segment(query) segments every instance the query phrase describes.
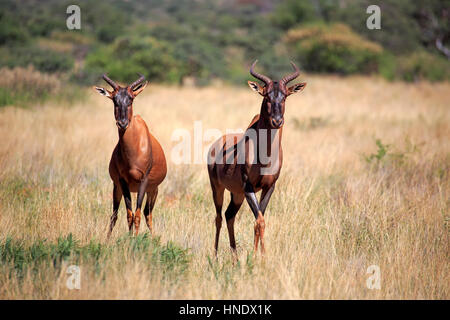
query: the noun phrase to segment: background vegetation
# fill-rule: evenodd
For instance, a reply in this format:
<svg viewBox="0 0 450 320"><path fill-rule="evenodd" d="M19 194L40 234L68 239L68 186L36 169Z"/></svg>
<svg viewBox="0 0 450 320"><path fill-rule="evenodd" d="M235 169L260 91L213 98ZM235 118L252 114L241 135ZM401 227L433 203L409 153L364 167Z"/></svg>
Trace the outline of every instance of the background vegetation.
<svg viewBox="0 0 450 320"><path fill-rule="evenodd" d="M304 71L342 74L380 74L386 78L413 81L424 79L435 81L448 80L450 76L449 27L450 1L431 1L395 0L373 1L288 0L280 1L258 0L196 0L163 0L131 1L116 0L101 2L90 0L77 1L82 13L82 30L71 31L66 28L66 7L74 1L40 0L5 0L0 3L0 67L33 67L36 71L64 76L79 85L90 85L98 80L101 73L108 72L112 78L125 82L134 80L137 72L142 72L153 82L178 83L190 79L200 86L216 79L242 85L248 77L248 65L257 57L260 62L259 69L274 77L278 77L289 70L288 58L296 61ZM382 14L382 30L368 30L366 26L366 7L371 4L379 4Z"/></svg>

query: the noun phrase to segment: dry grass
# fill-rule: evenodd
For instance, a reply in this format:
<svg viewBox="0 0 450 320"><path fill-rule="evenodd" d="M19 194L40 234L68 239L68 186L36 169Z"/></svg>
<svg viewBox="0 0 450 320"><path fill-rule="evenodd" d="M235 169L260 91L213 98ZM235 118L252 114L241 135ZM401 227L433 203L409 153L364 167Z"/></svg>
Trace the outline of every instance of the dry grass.
<svg viewBox="0 0 450 320"><path fill-rule="evenodd" d="M2 261L0 269L0 298L87 299L119 298L142 299L201 299L337 299L449 299L449 218L450 116L449 112L450 84L418 84L388 83L376 78L303 77L309 83L305 92L288 98L283 143L285 159L280 179L266 213L266 257L252 259L253 218L246 203L238 214L236 226L239 263L233 266L225 227L222 231L218 261L213 260L214 211L205 165L176 166L170 161L172 132L178 128L192 129L194 121L201 120L204 128L245 128L259 109L261 98L245 88L177 88L150 86L135 102L135 113L141 114L164 147L168 160L169 175L162 185L154 214L154 228L164 246L169 240L181 248L189 248L190 257L186 270L168 273L145 258L145 249L136 254L129 253L128 242L122 242L123 252L105 240L112 203L112 185L107 172L109 158L117 139L111 102L90 91L91 102L69 107L51 104L30 109L4 108L0 111L0 243L4 244L8 236L23 241L25 247L42 238L54 244L58 237L72 233L82 246L95 239L100 246L113 247L111 254L95 263L88 259L79 261L82 269L81 290L66 290L66 266L76 258L71 254L63 264L35 264L21 273L14 269L14 261ZM366 288L367 266L377 264L381 270L381 290L370 290ZM113 237L123 239L127 231L123 203ZM369 164L364 157L378 152L375 139L390 145L385 156L380 153ZM147 232L145 225L141 224L141 232Z"/></svg>
<svg viewBox="0 0 450 320"><path fill-rule="evenodd" d="M0 87L10 90L19 90L23 91L30 90L34 90L38 94L50 92L59 88L60 84L57 77L50 75L41 73L37 71L31 66L26 68L18 67L11 69L4 67L0 69L2 76L0 79Z"/></svg>

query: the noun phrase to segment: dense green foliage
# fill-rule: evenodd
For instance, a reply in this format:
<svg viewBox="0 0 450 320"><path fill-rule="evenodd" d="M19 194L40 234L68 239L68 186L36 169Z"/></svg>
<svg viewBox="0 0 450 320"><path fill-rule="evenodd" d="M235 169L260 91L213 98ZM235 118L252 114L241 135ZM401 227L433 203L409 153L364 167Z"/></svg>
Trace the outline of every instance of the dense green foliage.
<svg viewBox="0 0 450 320"><path fill-rule="evenodd" d="M187 77L192 78L199 84L206 84L216 77L232 83L243 84L248 77L247 67L254 59L259 58L259 69L276 78L289 71L289 59L295 60L305 71L344 74L362 73L367 74L378 73L387 78L411 81L426 79L436 81L450 79L450 63L444 52L450 38L448 13L450 1L431 1L395 0L373 1L286 0L277 2L267 0L231 1L207 0L197 1L187 0L111 1L107 3L90 0L76 1L81 9L81 30L66 30L66 9L71 1L43 0L38 2L30 0L19 1L5 0L0 3L0 68L33 65L37 71L52 73L67 73L75 83L91 84L97 81L102 73L107 72L112 77L124 82L132 81L141 72L154 82L179 83ZM366 7L375 3L381 7L381 30L369 30L366 26Z"/></svg>
<svg viewBox="0 0 450 320"><path fill-rule="evenodd" d="M86 62L86 69L93 76L100 74L107 70L110 77L121 80L125 82L131 82L135 80L138 73L145 71L147 76L154 81L168 81L172 82L180 80L180 76L179 72L180 66L175 59L173 53L173 49L170 45L163 41L159 41L150 37L119 37L112 44L100 47L87 57Z"/></svg>
<svg viewBox="0 0 450 320"><path fill-rule="evenodd" d="M40 71L50 73L70 71L73 67L73 58L69 55L63 55L55 51L34 46L30 47L25 47L17 46L19 47L5 48L0 51L2 55L2 65L10 68L18 66L25 67L31 64L36 69Z"/></svg>

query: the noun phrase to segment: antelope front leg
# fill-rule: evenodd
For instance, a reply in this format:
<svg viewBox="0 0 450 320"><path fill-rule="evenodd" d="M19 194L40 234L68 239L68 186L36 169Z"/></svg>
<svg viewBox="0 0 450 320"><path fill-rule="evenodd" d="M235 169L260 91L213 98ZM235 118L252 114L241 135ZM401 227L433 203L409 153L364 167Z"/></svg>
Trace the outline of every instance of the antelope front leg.
<svg viewBox="0 0 450 320"><path fill-rule="evenodd" d="M132 204L130 190L129 190L127 182L122 178L120 180L123 196L125 201L127 213L127 219L130 235L132 232L133 222L134 218L132 210Z"/></svg>
<svg viewBox="0 0 450 320"><path fill-rule="evenodd" d="M148 182L148 178L144 178L141 182L138 191L136 209L134 219L135 231L135 235L138 235L141 217L141 209L143 200L147 186Z"/></svg>
<svg viewBox="0 0 450 320"><path fill-rule="evenodd" d="M111 235L113 229L115 225L116 224L118 211L120 204L122 196L122 192L120 188L116 185L114 183L113 194L113 214L111 215L110 222L109 230L107 235L107 239L109 239Z"/></svg>
<svg viewBox="0 0 450 320"><path fill-rule="evenodd" d="M270 188L266 189L263 189L262 192L260 200L260 208L263 215L264 215L265 211L270 199L273 192L275 188L275 184L273 184Z"/></svg>
<svg viewBox="0 0 450 320"><path fill-rule="evenodd" d="M245 196L250 207L254 215L256 220L254 230L254 250L256 254L259 241L261 244L261 253L263 254L265 253L264 240L263 241L264 236L265 224L264 217L262 213L252 185L247 182L244 189L245 191Z"/></svg>

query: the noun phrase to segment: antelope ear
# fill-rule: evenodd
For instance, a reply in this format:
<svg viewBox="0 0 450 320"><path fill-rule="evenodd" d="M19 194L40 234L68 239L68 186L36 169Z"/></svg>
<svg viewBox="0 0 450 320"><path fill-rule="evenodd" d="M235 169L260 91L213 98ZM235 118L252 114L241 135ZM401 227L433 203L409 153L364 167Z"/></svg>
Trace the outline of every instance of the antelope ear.
<svg viewBox="0 0 450 320"><path fill-rule="evenodd" d="M306 86L307 83L305 82L303 83L299 83L295 84L292 86L288 88L288 95L302 91Z"/></svg>
<svg viewBox="0 0 450 320"><path fill-rule="evenodd" d="M135 88L132 90L133 94L135 97L139 94L144 90L148 83L148 81L146 81L146 82L139 85Z"/></svg>
<svg viewBox="0 0 450 320"><path fill-rule="evenodd" d="M256 92L263 96L264 94L264 88L260 86L257 82L249 81L248 80L248 84L251 89Z"/></svg>
<svg viewBox="0 0 450 320"><path fill-rule="evenodd" d="M112 97L111 92L110 92L107 90L101 87L94 87L94 91L95 90L100 94L109 98L111 98Z"/></svg>

